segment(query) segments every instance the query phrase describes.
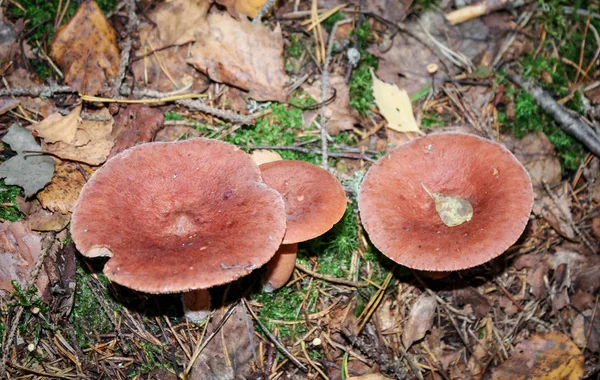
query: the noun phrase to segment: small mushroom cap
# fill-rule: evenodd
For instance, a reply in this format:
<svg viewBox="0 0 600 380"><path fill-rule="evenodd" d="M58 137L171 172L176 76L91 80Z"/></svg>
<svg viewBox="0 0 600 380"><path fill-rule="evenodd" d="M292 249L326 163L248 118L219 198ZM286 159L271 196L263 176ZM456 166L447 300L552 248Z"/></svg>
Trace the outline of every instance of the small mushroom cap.
<svg viewBox="0 0 600 380"><path fill-rule="evenodd" d="M358 198L358 203L361 220L373 244L384 254L398 263L416 269L430 271L451 271L465 269L482 264L500 255L516 241L526 227L533 204L533 191L530 178L525 169L509 151L500 145L473 135L450 133L424 136L401 146L387 154L371 167L364 179ZM422 183L431 191L460 197L469 201L474 209L471 221L450 228L443 224L435 209L435 204L423 188Z"/></svg>
<svg viewBox="0 0 600 380"><path fill-rule="evenodd" d="M266 163L259 166L265 183L282 194L284 200L287 219L287 229L284 237L283 244L289 244L307 241L323 234L339 221L345 212L347 201L344 189L341 184L332 174L318 166L308 162L292 160L283 160Z"/></svg>
<svg viewBox="0 0 600 380"><path fill-rule="evenodd" d="M249 155L233 145L208 139L195 139L173 143L148 143L131 148L113 157L97 170L84 187L73 211L71 233L79 251L86 256L112 256L103 269L107 277L117 283L141 291L152 293L171 293L206 288L233 281L268 262L277 250L285 232L285 211L282 197L262 181L258 167Z"/></svg>

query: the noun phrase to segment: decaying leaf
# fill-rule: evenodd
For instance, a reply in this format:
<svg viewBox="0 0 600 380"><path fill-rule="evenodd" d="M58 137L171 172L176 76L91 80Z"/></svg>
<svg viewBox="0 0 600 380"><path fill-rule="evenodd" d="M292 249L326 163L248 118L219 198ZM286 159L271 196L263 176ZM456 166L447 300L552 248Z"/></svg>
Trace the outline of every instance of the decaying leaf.
<svg viewBox="0 0 600 380"><path fill-rule="evenodd" d="M65 160L71 160L85 163L91 165L100 165L106 160L114 144L114 140L111 134L113 124L113 120L107 108L89 114L95 119L85 119L78 122L76 134L72 143L67 143L62 141L58 141L54 143L44 142L42 147L44 151L50 152ZM71 118L73 113L78 116L82 108L75 108L67 117ZM56 120L61 120L57 116Z"/></svg>
<svg viewBox="0 0 600 380"><path fill-rule="evenodd" d="M332 75L330 79L330 84L331 88L335 89L335 99L331 103L327 105L325 115L327 120L326 127L327 132L331 135L335 135L343 131L352 129L354 125L358 123L358 113L354 108L350 107L349 88L345 81L344 75ZM315 101L320 102L322 96L321 81L316 81L310 86L305 86L304 89Z"/></svg>
<svg viewBox="0 0 600 380"><path fill-rule="evenodd" d="M38 200L34 199L31 203L31 205L27 214L27 220L31 229L35 231L58 231L64 229L70 221L70 214L63 214L49 211L43 208Z"/></svg>
<svg viewBox="0 0 600 380"><path fill-rule="evenodd" d="M280 26L271 31L265 26L259 23L254 25L246 19L236 20L225 13L212 13L208 15L207 22L201 24L202 28L196 33L196 42L192 48L192 57L187 61L215 81L229 84L248 91L251 98L261 101L273 100L282 102L286 100L287 94L284 88L287 78L283 65L283 38Z"/></svg>
<svg viewBox="0 0 600 380"><path fill-rule="evenodd" d="M37 196L39 200L44 208L54 212L58 212L62 214L69 214L76 202L82 187L86 184L86 177L89 178L93 173L93 169L87 165L64 161L57 162L55 173L51 183L42 190Z"/></svg>
<svg viewBox="0 0 600 380"><path fill-rule="evenodd" d="M360 376L353 377L349 377L348 380L388 380L389 378L379 373L375 373L373 374L368 374Z"/></svg>
<svg viewBox="0 0 600 380"><path fill-rule="evenodd" d="M12 124L7 133L2 140L10 146L17 154L0 165L0 178L5 178L5 184L21 186L24 190L25 197L30 197L51 181L54 173L54 161L49 157L40 154L24 153L26 151L41 152L40 147L35 140L30 131L17 124Z"/></svg>
<svg viewBox="0 0 600 380"><path fill-rule="evenodd" d="M544 218L559 234L566 238L571 240L575 239L575 233L572 226L573 222L570 207L570 197L568 189L568 183L566 182L553 190L556 196L554 200L549 194L544 192L542 197L536 196L532 211L536 216Z"/></svg>
<svg viewBox="0 0 600 380"><path fill-rule="evenodd" d="M209 0L173 0L171 1L161 2L157 6L148 16L153 23L147 36L151 40L152 48L156 50L161 50L165 47L175 45L182 45L190 42L195 41L194 33L200 25L206 23L206 15L211 3ZM145 36L140 32L141 42L146 40Z"/></svg>
<svg viewBox="0 0 600 380"><path fill-rule="evenodd" d="M423 183L420 184L435 203L436 211L445 225L449 227L454 227L466 222L470 221L473 215L473 209L471 203L466 199L457 196L447 195L437 192L432 193L427 189Z"/></svg>
<svg viewBox="0 0 600 380"><path fill-rule="evenodd" d="M433 318L435 314L437 303L434 297L423 293L416 301L411 308L408 320L402 334L402 343L408 349L414 342L423 338L428 330L431 329L433 322Z"/></svg>
<svg viewBox="0 0 600 380"><path fill-rule="evenodd" d="M532 181L533 187L541 187L544 181L551 186L559 185L561 178L561 167L553 145L542 131L535 133L530 133L521 139L510 136L503 136L502 141L515 155L520 162L526 167Z"/></svg>
<svg viewBox="0 0 600 380"><path fill-rule="evenodd" d="M254 18L266 0L216 0L217 3L222 5L226 7L228 12L237 19L244 17L249 17Z"/></svg>
<svg viewBox="0 0 600 380"><path fill-rule="evenodd" d="M491 378L495 380L564 380L578 380L584 371L584 357L578 348L566 335L555 332L551 332L544 334L537 334L520 343L515 347L511 356L508 360L493 369Z"/></svg>
<svg viewBox="0 0 600 380"><path fill-rule="evenodd" d="M19 105L19 101L13 98L0 98L0 115L2 115L7 112L15 108Z"/></svg>
<svg viewBox="0 0 600 380"><path fill-rule="evenodd" d="M112 131L112 135L116 142L110 154L111 157L129 148L141 143L149 142L153 140L157 132L162 126L164 117L162 112L156 108L152 108L144 105L131 105L121 110L115 117L115 124Z"/></svg>
<svg viewBox="0 0 600 380"><path fill-rule="evenodd" d="M99 92L117 73L120 58L120 54L117 47L116 34L106 19L95 1L87 0L82 3L73 17L57 31L51 45L51 51L50 55L63 71L66 83L76 88L81 93L94 95Z"/></svg>
<svg viewBox="0 0 600 380"><path fill-rule="evenodd" d="M371 69L373 81L373 96L382 116L388 121L388 127L399 132L420 132L413 114L411 102L407 92L393 84L386 83L377 78Z"/></svg>
<svg viewBox="0 0 600 380"><path fill-rule="evenodd" d="M23 221L17 222L8 222L0 223L0 295L4 295L15 290L11 281L15 281L24 288L28 283L30 279L30 272L35 265L42 251L41 237L36 233L32 232L27 222ZM36 283L38 289L42 294L48 286L48 280L46 274L42 271L38 276Z"/></svg>
<svg viewBox="0 0 600 380"><path fill-rule="evenodd" d="M73 109L68 115L64 116L57 112L50 115L39 123L34 125L34 129L37 133L39 137L43 138L46 143L53 143L61 141L68 144L72 144L74 142L78 127L80 123L80 114L83 106L80 104Z"/></svg>
<svg viewBox="0 0 600 380"><path fill-rule="evenodd" d="M253 346L252 336L254 336L253 325L246 323L244 306L240 303L236 306L234 311L222 327L217 339L212 339L195 361L189 376L189 380L220 379L246 378L252 372ZM229 307L228 304L215 311L207 329L209 333L215 328Z"/></svg>

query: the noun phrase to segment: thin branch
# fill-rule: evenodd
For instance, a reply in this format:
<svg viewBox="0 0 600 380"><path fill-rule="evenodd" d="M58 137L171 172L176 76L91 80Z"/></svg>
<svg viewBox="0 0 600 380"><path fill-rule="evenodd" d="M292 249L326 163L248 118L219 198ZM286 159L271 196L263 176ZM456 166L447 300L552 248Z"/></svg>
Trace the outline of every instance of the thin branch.
<svg viewBox="0 0 600 380"><path fill-rule="evenodd" d="M556 120L564 131L576 139L595 155L600 157L600 140L597 134L579 118L572 115L571 111L566 108L553 99L549 94L542 89L534 85L533 82L523 79L514 72L507 71L507 78L511 81L530 93L538 105L542 109Z"/></svg>
<svg viewBox="0 0 600 380"><path fill-rule="evenodd" d="M306 273L310 276L322 280L332 283L344 285L358 288L361 287L366 287L370 284L366 282L356 282L339 278L333 276L325 275L312 271L304 267L298 263L295 263L295 267L301 271Z"/></svg>
<svg viewBox="0 0 600 380"><path fill-rule="evenodd" d="M303 364L287 350L285 348L277 339L276 337L272 335L268 329L264 325L257 316L245 298L241 298L248 311L252 317L262 330L267 336L275 345L280 351L283 354L289 359L303 371L308 373L308 368Z"/></svg>
<svg viewBox="0 0 600 380"><path fill-rule="evenodd" d="M312 149L296 146L272 146L263 145L259 146L248 146L244 149L255 150L259 149L282 150L286 150L297 151L302 153L311 154L321 154L321 151L317 149ZM373 163L377 161L371 157L364 154L343 153L333 152L328 152L328 156L332 157L343 158L355 159L362 160Z"/></svg>
<svg viewBox="0 0 600 380"><path fill-rule="evenodd" d="M36 97L41 96L46 97L50 97L55 94L62 93L77 93L77 90L69 86L32 86L34 87L20 88L0 89L0 97L7 96L11 96L20 97L25 96Z"/></svg>
<svg viewBox="0 0 600 380"><path fill-rule="evenodd" d="M133 43L132 35L138 24L138 18L136 12L136 5L135 0L126 0L125 4L128 16L128 22L126 28L126 33L127 35L122 45L120 62L111 93L112 97L117 97L119 94L119 89L124 80L127 67L128 67Z"/></svg>

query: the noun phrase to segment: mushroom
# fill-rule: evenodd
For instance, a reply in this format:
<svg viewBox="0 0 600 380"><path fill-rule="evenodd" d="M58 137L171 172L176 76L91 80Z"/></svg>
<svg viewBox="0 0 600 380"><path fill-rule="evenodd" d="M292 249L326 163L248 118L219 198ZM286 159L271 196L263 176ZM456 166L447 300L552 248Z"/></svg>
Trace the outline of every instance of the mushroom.
<svg viewBox="0 0 600 380"><path fill-rule="evenodd" d="M497 143L472 135L453 133L432 134L413 140L388 153L372 166L364 178L358 198L359 210L362 222L373 244L384 254L396 262L411 268L426 271L455 271L480 265L500 255L518 239L526 227L533 204L533 190L529 175L512 153Z"/></svg>
<svg viewBox="0 0 600 380"><path fill-rule="evenodd" d="M267 273L263 282L265 292L271 292L283 286L289 279L294 269L297 252L297 243L309 240L319 236L326 232L343 217L346 207L347 199L343 188L338 180L332 174L318 166L308 162L291 160L279 160L260 165L263 181L281 194L284 200L287 220L287 229L280 248L267 266Z"/></svg>
<svg viewBox="0 0 600 380"><path fill-rule="evenodd" d="M282 196L262 181L259 169L250 156L233 145L209 139L195 139L172 143L148 143L128 149L108 160L86 183L73 210L71 233L78 250L86 257L110 256L103 271L110 280L136 290L151 293L174 293L202 289L197 293L184 296L185 307L201 314L186 313L193 318L204 315L211 303L207 288L230 282L249 273L269 261L279 247L285 232L285 211Z"/></svg>

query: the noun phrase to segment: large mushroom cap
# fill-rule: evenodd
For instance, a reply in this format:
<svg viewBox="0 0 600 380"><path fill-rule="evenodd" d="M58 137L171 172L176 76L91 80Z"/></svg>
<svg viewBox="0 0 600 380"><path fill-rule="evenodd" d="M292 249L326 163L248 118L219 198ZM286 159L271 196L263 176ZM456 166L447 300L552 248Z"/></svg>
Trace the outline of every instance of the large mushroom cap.
<svg viewBox="0 0 600 380"><path fill-rule="evenodd" d="M347 200L344 190L340 183L332 174L318 166L304 161L288 160L280 160L259 165L263 179L266 183L281 194L284 198L287 220L287 229L284 237L283 244L290 244L310 240L328 231L333 225L339 221L345 212Z"/></svg>
<svg viewBox="0 0 600 380"><path fill-rule="evenodd" d="M525 169L510 152L500 145L473 135L449 133L431 135L414 140L397 148L383 157L371 167L364 179L358 199L360 215L364 226L373 244L384 254L398 263L415 269L431 271L453 271L477 266L500 255L518 239L526 226L533 203L533 191L530 179ZM436 212L435 203L421 184L432 191L469 200L474 211L471 220L457 226L447 227Z"/></svg>
<svg viewBox="0 0 600 380"><path fill-rule="evenodd" d="M195 139L176 143L149 143L129 149L107 161L90 179L84 187L74 209L71 227L72 237L81 253L90 257L104 255L111 256L104 269L105 274L113 281L133 289L153 293L170 293L210 287L232 281L265 264L276 253L285 232L285 215L282 197L262 181L259 170L249 155L230 144L206 139Z"/></svg>

